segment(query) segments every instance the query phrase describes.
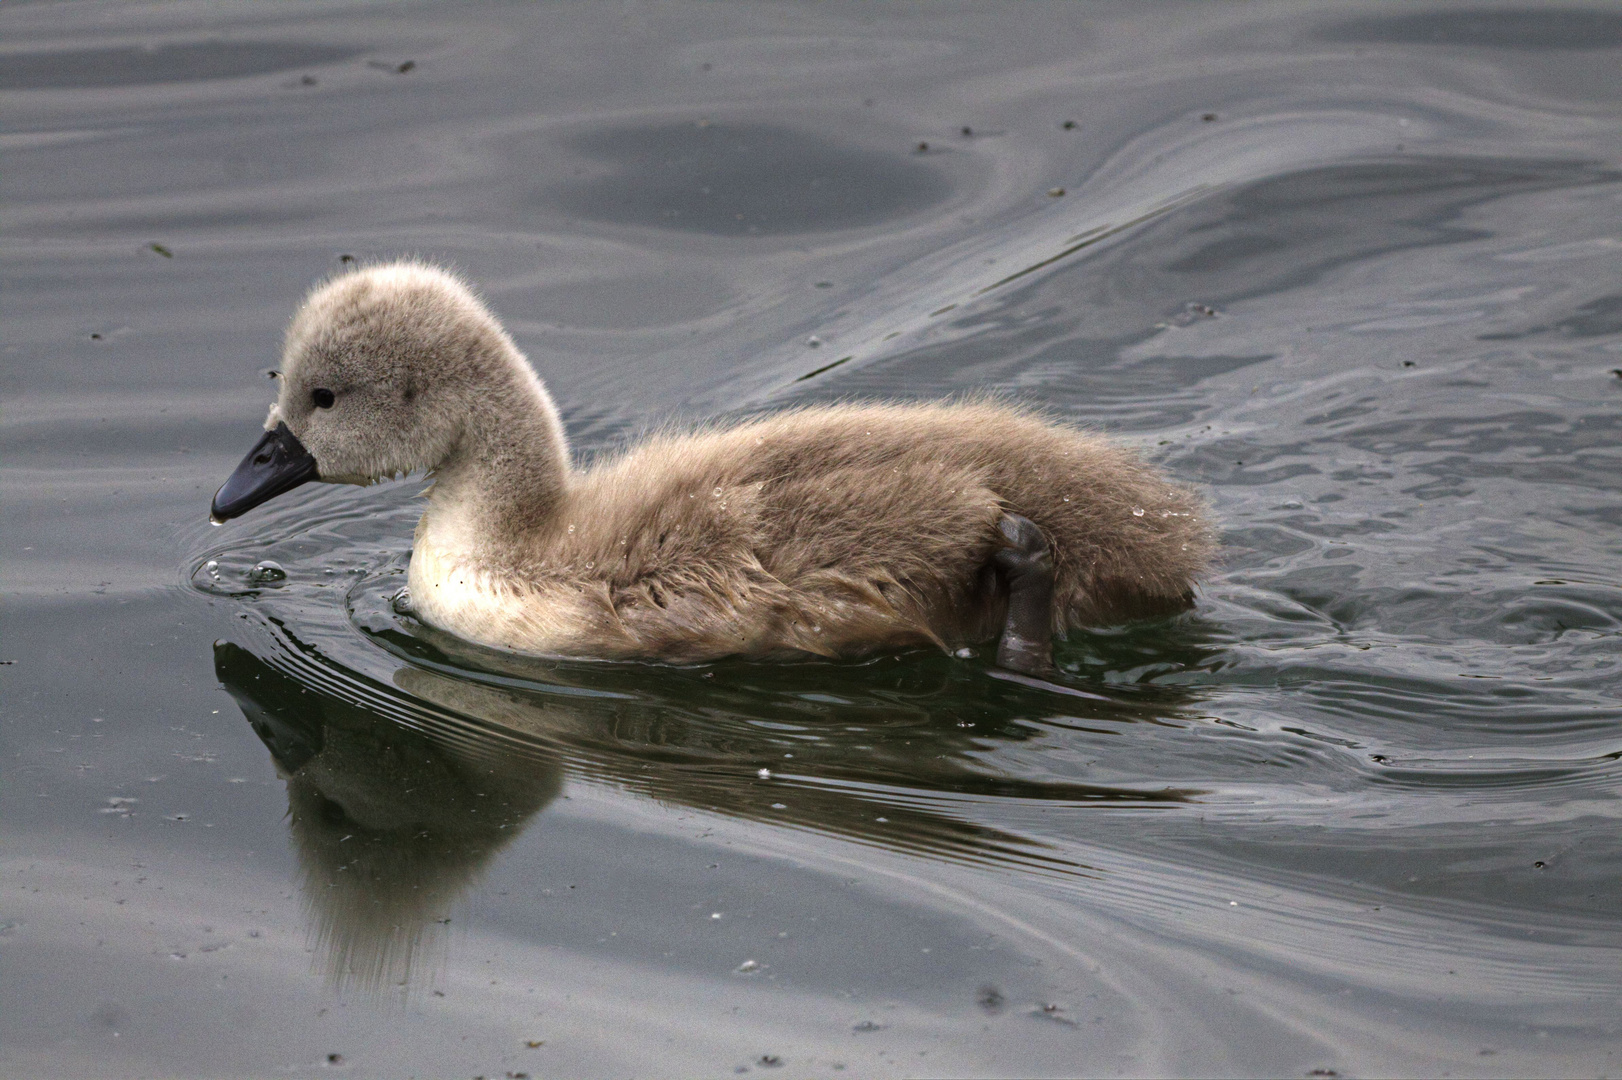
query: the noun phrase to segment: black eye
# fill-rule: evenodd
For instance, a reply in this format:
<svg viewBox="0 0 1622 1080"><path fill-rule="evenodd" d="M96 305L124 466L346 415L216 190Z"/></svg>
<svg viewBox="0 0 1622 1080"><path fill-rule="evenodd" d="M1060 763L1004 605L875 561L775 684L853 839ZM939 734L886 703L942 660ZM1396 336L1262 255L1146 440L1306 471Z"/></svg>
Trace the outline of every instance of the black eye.
<svg viewBox="0 0 1622 1080"><path fill-rule="evenodd" d="M317 388L312 391L312 400L317 407L322 409L331 408L335 401L335 395L330 389L322 388Z"/></svg>

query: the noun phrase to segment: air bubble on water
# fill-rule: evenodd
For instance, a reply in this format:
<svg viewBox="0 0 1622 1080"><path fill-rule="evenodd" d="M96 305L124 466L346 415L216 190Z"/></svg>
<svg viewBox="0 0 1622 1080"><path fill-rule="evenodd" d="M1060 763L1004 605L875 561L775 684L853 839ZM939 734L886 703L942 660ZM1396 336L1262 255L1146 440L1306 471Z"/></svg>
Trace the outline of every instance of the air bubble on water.
<svg viewBox="0 0 1622 1080"><path fill-rule="evenodd" d="M770 779L772 775L770 770L767 768L762 768L757 771L757 777L762 780L766 780Z"/></svg>
<svg viewBox="0 0 1622 1080"><path fill-rule="evenodd" d="M567 529L568 533L573 534L576 530L575 524L570 524Z"/></svg>
<svg viewBox="0 0 1622 1080"><path fill-rule="evenodd" d="M1132 515L1135 517L1141 517L1145 515L1145 510L1141 507L1136 506L1132 508Z"/></svg>
<svg viewBox="0 0 1622 1080"><path fill-rule="evenodd" d="M220 580L219 565L216 560L210 560L205 563L204 569L213 580Z"/></svg>
<svg viewBox="0 0 1622 1080"><path fill-rule="evenodd" d="M723 489L717 485L712 491L712 497L719 497L722 495Z"/></svg>
<svg viewBox="0 0 1622 1080"><path fill-rule="evenodd" d="M265 560L258 563L246 573L246 577L250 582L259 583L271 583L283 581L287 576L286 571L276 562L272 560Z"/></svg>
<svg viewBox="0 0 1622 1080"><path fill-rule="evenodd" d="M1071 496L1064 496L1063 501L1067 503L1071 501Z"/></svg>
<svg viewBox="0 0 1622 1080"><path fill-rule="evenodd" d="M973 650L967 647L963 647L955 651L953 655L960 659L970 659L974 655Z"/></svg>

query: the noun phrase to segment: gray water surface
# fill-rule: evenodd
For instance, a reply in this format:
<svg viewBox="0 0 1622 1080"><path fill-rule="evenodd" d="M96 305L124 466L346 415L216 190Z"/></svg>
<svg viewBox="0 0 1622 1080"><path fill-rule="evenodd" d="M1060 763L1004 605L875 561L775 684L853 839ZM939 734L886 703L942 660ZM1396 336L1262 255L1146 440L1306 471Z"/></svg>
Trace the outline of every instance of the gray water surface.
<svg viewBox="0 0 1622 1080"><path fill-rule="evenodd" d="M1361 4L221 6L30 3L0 10L3 358L0 368L0 833L0 1072L7 1076L1028 1075L1616 1075L1622 1066L1622 17L1613 6ZM479 285L553 390L582 461L652 426L843 398L928 398L992 388L1123 440L1212 497L1225 547L1193 614L1071 636L1052 686L1005 676L983 655L686 667L537 660L469 646L395 613L422 484L306 488L215 530L207 500L257 433L282 327L308 285L354 261L403 254L454 264Z"/></svg>

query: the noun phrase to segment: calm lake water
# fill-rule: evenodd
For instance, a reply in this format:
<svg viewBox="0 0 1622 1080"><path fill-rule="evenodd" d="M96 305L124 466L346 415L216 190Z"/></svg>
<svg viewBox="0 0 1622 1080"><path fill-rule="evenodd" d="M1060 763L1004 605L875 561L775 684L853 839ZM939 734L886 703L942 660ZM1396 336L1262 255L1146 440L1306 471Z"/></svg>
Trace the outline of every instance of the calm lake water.
<svg viewBox="0 0 1622 1080"><path fill-rule="evenodd" d="M1619 1075L1622 1043L1622 8L1387 4L635 5L89 3L10 3L0 14L4 229L0 382L0 761L0 1074L21 1077L829 1075ZM221 529L207 525L208 499L258 432L283 326L307 286L349 261L407 253L455 264L479 284L556 394L582 460L654 425L838 398L924 398L990 387L1120 438L1209 493L1223 524L1223 559L1183 619L1075 635L1059 649L1061 687L998 677L987 661L917 652L847 663L660 665L544 662L466 646L394 614L422 484L304 489Z"/></svg>

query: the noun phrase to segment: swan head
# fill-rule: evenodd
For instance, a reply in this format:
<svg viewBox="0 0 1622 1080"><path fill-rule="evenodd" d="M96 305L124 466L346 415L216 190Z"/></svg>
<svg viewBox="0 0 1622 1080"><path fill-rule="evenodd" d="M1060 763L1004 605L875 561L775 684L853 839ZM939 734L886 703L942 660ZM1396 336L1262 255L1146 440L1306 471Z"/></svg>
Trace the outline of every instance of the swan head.
<svg viewBox="0 0 1622 1080"><path fill-rule="evenodd" d="M312 289L289 326L283 348L279 395L265 422L265 434L215 496L211 517L219 523L309 480L363 484L440 466L457 449L472 413L505 390L544 394L538 380L498 321L462 281L441 269L411 260L360 268L340 275Z"/></svg>

